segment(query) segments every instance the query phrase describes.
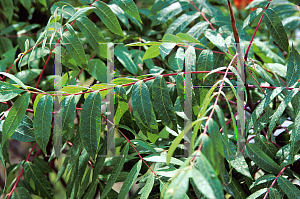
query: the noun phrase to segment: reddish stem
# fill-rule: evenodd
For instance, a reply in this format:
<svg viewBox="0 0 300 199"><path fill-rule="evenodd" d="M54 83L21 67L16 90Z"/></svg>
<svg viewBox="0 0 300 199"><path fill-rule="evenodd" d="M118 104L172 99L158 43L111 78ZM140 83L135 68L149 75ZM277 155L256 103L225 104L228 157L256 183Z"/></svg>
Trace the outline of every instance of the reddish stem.
<svg viewBox="0 0 300 199"><path fill-rule="evenodd" d="M258 25L257 25L253 35L252 36L252 37L245 53L244 57L245 63L247 60L249 51L255 36L260 25L264 15L266 8L267 10L272 0L269 0L269 1L266 7L265 7L261 17L258 23Z"/></svg>
<svg viewBox="0 0 300 199"><path fill-rule="evenodd" d="M209 24L213 31L214 30L215 32L215 28L212 26L211 22L207 19L203 13L204 12L202 12L196 7L195 3L189 0L189 1L198 12L200 12L201 16L203 17L205 21L209 23Z"/></svg>
<svg viewBox="0 0 300 199"><path fill-rule="evenodd" d="M16 188L19 181L24 171L24 167L23 167L18 177L14 186L8 195L8 198L6 199L10 199L11 196L13 192ZM29 161L30 156L33 151L37 145L37 143L35 143L35 144L30 151L25 161L27 161L25 162Z"/></svg>
<svg viewBox="0 0 300 199"><path fill-rule="evenodd" d="M288 165L284 167L276 177L269 188L268 189L268 190L265 195L263 199L266 199L268 195L270 190L273 186L277 180L277 179L284 171L289 165Z"/></svg>

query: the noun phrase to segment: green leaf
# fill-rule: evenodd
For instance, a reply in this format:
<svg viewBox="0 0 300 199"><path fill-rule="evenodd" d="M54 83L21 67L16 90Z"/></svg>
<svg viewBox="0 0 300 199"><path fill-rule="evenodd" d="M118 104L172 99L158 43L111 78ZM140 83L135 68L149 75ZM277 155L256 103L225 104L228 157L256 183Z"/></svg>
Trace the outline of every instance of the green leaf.
<svg viewBox="0 0 300 199"><path fill-rule="evenodd" d="M189 167L184 167L186 168L181 169L177 174L171 181L169 185L163 194L163 198L170 199L170 198L175 199L180 199L185 198L187 190L188 190L189 182L189 177L193 174Z"/></svg>
<svg viewBox="0 0 300 199"><path fill-rule="evenodd" d="M179 18L175 19L173 23L169 26L165 33L168 34L175 34L179 32L180 32L191 23L197 18L200 16L200 12L194 11L192 11L185 14L182 14Z"/></svg>
<svg viewBox="0 0 300 199"><path fill-rule="evenodd" d="M92 181L96 181L97 178L102 169L103 166L106 158L106 143L103 143L101 146L100 151L99 149L98 155L95 162L92 176Z"/></svg>
<svg viewBox="0 0 300 199"><path fill-rule="evenodd" d="M204 99L207 94L209 90L209 88L202 87L202 86L211 85L213 84L213 76L210 76L204 80L205 79L203 79L206 74L202 73L199 74L196 74L196 78L193 79L193 82L196 87L201 87L199 88L195 88L195 92L197 99L197 100L201 107L202 102L203 104ZM213 52L210 50L203 50L200 54L197 61L196 67L196 71L212 71L213 69Z"/></svg>
<svg viewBox="0 0 300 199"><path fill-rule="evenodd" d="M221 50L226 53L228 50L227 46L226 45L225 41L221 35L215 31L211 30L212 29L208 29L204 31L204 33L205 37L209 39L213 44Z"/></svg>
<svg viewBox="0 0 300 199"><path fill-rule="evenodd" d="M14 47L16 48L12 48L6 52L2 54L3 58L4 59L0 60L0 71L5 71L6 68L11 66L11 65L14 61L16 52L19 47L19 46Z"/></svg>
<svg viewBox="0 0 300 199"><path fill-rule="evenodd" d="M0 74L5 76L11 79L16 82L19 86L26 90L28 88L21 82L23 81L21 81L13 75L9 74L10 73L0 72Z"/></svg>
<svg viewBox="0 0 300 199"><path fill-rule="evenodd" d="M273 143L269 142L265 137L266 136L260 135L256 135L254 139L256 144L260 147L259 148L263 150L269 157L274 158L278 150Z"/></svg>
<svg viewBox="0 0 300 199"><path fill-rule="evenodd" d="M197 39L201 36L202 33L203 35L204 30L207 29L207 28L209 24L209 23L205 21L200 21L202 22L199 22L190 29L187 33L188 34Z"/></svg>
<svg viewBox="0 0 300 199"><path fill-rule="evenodd" d="M115 4L112 4L108 5L112 10L114 13L118 18L127 28L127 29L131 28L129 26L129 22L126 16L124 11L117 5Z"/></svg>
<svg viewBox="0 0 300 199"><path fill-rule="evenodd" d="M141 198L148 198L152 190L154 184L155 176L153 173L150 173L148 178L146 182L146 183L141 191Z"/></svg>
<svg viewBox="0 0 300 199"><path fill-rule="evenodd" d="M255 192L248 197L246 198L249 199L256 199L260 196L262 196L262 194L266 193L268 190L268 188L264 188L262 189L261 189Z"/></svg>
<svg viewBox="0 0 300 199"><path fill-rule="evenodd" d="M105 25L107 28L115 34L119 35L124 37L124 35L121 28L119 23L116 17L110 8L104 2L100 1L97 1L92 4L92 5L96 7L97 9L94 10L94 11Z"/></svg>
<svg viewBox="0 0 300 199"><path fill-rule="evenodd" d="M164 43L159 46L159 50L160 54L163 59L169 54L176 45L176 43Z"/></svg>
<svg viewBox="0 0 300 199"><path fill-rule="evenodd" d="M62 143L65 143L68 138L69 135L73 132L73 128L75 116L76 108L76 103L75 98L77 98L73 95L69 95L71 96L67 96L63 99L61 104L63 108L62 109L62 114L61 112L62 118L62 128L61 126L62 132Z"/></svg>
<svg viewBox="0 0 300 199"><path fill-rule="evenodd" d="M132 107L133 115L136 120L137 124L142 132L149 135L148 137L151 142L155 143L155 142L158 138L158 126L150 98L149 90L148 89L144 82L140 80L133 86L132 97Z"/></svg>
<svg viewBox="0 0 300 199"><path fill-rule="evenodd" d="M176 2L171 4L167 7L163 8L161 8L159 13L157 14L152 22L151 27L164 23L173 18L178 14L182 12L182 11L188 7L188 4L184 2Z"/></svg>
<svg viewBox="0 0 300 199"><path fill-rule="evenodd" d="M99 59L93 59L89 61L88 64L89 73L97 80L103 83L106 83L107 81L107 68L104 62Z"/></svg>
<svg viewBox="0 0 300 199"><path fill-rule="evenodd" d="M83 106L80 118L79 130L82 143L85 148L91 157L95 157L100 139L101 121L101 97L98 91L97 91L90 93L88 97L87 97Z"/></svg>
<svg viewBox="0 0 300 199"><path fill-rule="evenodd" d="M22 81L24 83L29 83L37 77L39 76L42 70L43 69L31 69L27 70L24 70L15 74L15 78L16 77ZM12 84L16 83L12 80L10 80L10 83Z"/></svg>
<svg viewBox="0 0 300 199"><path fill-rule="evenodd" d="M25 91L21 89L19 89L19 88L8 83L4 82L1 81L0 84L0 102L5 102L10 100L14 98L20 94L21 93Z"/></svg>
<svg viewBox="0 0 300 199"><path fill-rule="evenodd" d="M167 161L166 157L167 158L166 156L162 155L159 156L155 155L151 155L144 158L144 160L151 162L165 162ZM171 156L170 163L177 165L181 165L184 163L180 160L172 157Z"/></svg>
<svg viewBox="0 0 300 199"><path fill-rule="evenodd" d="M70 18L69 19L67 22L68 23L78 19L79 18L83 16L84 16L85 12L89 11L87 10L95 9L95 7L85 7L80 9Z"/></svg>
<svg viewBox="0 0 300 199"><path fill-rule="evenodd" d="M233 176L229 176L229 175L226 169L224 173L224 182L223 186L226 192L233 196L236 199L243 199L247 197L247 196L239 183Z"/></svg>
<svg viewBox="0 0 300 199"><path fill-rule="evenodd" d="M11 138L17 140L21 142L31 142L35 141L34 132L32 128L28 126L21 123L12 135Z"/></svg>
<svg viewBox="0 0 300 199"><path fill-rule="evenodd" d="M62 38L64 43L67 43L67 45L65 45L68 52L71 56L76 62L79 65L83 68L87 69L87 59L86 59L84 50L82 45L79 39L75 37L68 32L66 32L63 34L63 38Z"/></svg>
<svg viewBox="0 0 300 199"><path fill-rule="evenodd" d="M14 9L13 0L1 0L2 10L4 16L8 19L9 23L10 23L12 18Z"/></svg>
<svg viewBox="0 0 300 199"><path fill-rule="evenodd" d="M26 161L24 165L24 175L25 179L29 184L32 189L38 193L38 195L44 198L47 198L52 199L53 197L53 191L51 187L50 183L46 178L38 167L30 162Z"/></svg>
<svg viewBox="0 0 300 199"><path fill-rule="evenodd" d="M287 72L286 74L287 86L293 86L297 81L300 77L300 56L298 51L292 45L291 53L290 51L289 57L287 63Z"/></svg>
<svg viewBox="0 0 300 199"><path fill-rule="evenodd" d="M30 93L26 92L26 93L20 96L15 102L9 112L3 124L2 139L2 147L3 147L5 143L11 136L15 131L21 122L26 112L30 99Z"/></svg>
<svg viewBox="0 0 300 199"><path fill-rule="evenodd" d="M228 147L226 147L226 141L224 138L225 136L223 135L223 141L224 151L224 155L226 159L231 166L236 169L236 171L250 178L252 178L251 174L250 174L248 166L244 157L241 153L237 153L237 149L235 145L228 139Z"/></svg>
<svg viewBox="0 0 300 199"><path fill-rule="evenodd" d="M285 178L281 176L280 175L277 179L277 181L280 187L288 197L290 199L298 198L300 194L300 190L291 182Z"/></svg>
<svg viewBox="0 0 300 199"><path fill-rule="evenodd" d="M139 160L133 167L128 175L128 176L124 182L120 191L118 195L118 199L125 198L127 198L126 197L132 186L136 180L141 169L142 161L143 160Z"/></svg>
<svg viewBox="0 0 300 199"><path fill-rule="evenodd" d="M86 17L82 17L76 20L76 23L78 27L84 34L89 43L94 50L101 56L105 58L107 58L107 44L98 44L101 43L106 43L106 41L104 38L104 37L99 29L91 20Z"/></svg>
<svg viewBox="0 0 300 199"><path fill-rule="evenodd" d="M181 72L183 69L184 57L185 59L184 49L180 47L176 52L176 53L173 54L169 57L168 62L172 69L177 72Z"/></svg>
<svg viewBox="0 0 300 199"><path fill-rule="evenodd" d="M127 44L124 46L146 46L151 45L149 46L156 45L160 45L163 43L161 42L155 42L150 41L143 43L139 42Z"/></svg>
<svg viewBox="0 0 300 199"><path fill-rule="evenodd" d="M14 191L11 198L14 199L28 199L32 198L32 197L27 189L23 187L17 187L15 191L14 189Z"/></svg>
<svg viewBox="0 0 300 199"><path fill-rule="evenodd" d="M274 188L270 188L269 193L269 198L276 199L281 199L281 196L278 190Z"/></svg>
<svg viewBox="0 0 300 199"><path fill-rule="evenodd" d="M143 60L156 57L159 55L160 55L160 53L159 49L160 45L153 45L151 46L146 50L145 55L144 55L142 60Z"/></svg>
<svg viewBox="0 0 300 199"><path fill-rule="evenodd" d="M159 119L161 119L163 124L167 126L176 131L177 131L177 121L176 116L174 110L173 104L170 97L165 79L161 76L157 76L153 82L152 85L152 90L153 106L155 111L159 117Z"/></svg>
<svg viewBox="0 0 300 199"><path fill-rule="evenodd" d="M94 180L96 181L92 181L89 185L87 190L83 196L82 199L87 199L94 198L95 194L96 194L97 188L98 183L97 182L99 181Z"/></svg>
<svg viewBox="0 0 300 199"><path fill-rule="evenodd" d="M117 46L114 50L117 58L126 69L131 73L135 75L137 74L137 67L133 61L129 52L127 48L122 45L117 45Z"/></svg>
<svg viewBox="0 0 300 199"><path fill-rule="evenodd" d="M255 144L248 144L250 143L246 144L246 152L251 160L264 170L266 171L277 175L280 171L281 170L279 165L272 159L266 154Z"/></svg>
<svg viewBox="0 0 300 199"><path fill-rule="evenodd" d="M123 10L130 16L138 20L142 23L141 18L140 18L138 10L136 4L132 1L134 0L114 0L119 7Z"/></svg>
<svg viewBox="0 0 300 199"><path fill-rule="evenodd" d="M38 102L36 109L36 113L35 113L33 122L34 132L35 138L37 143L43 151L45 155L46 154L47 154L46 148L49 141L50 136L51 132L52 112L53 110L53 100L52 96L48 95L44 95Z"/></svg>
<svg viewBox="0 0 300 199"><path fill-rule="evenodd" d="M101 193L101 199L103 199L109 192L114 184L116 180L119 175L124 163L127 156L128 155L129 145L127 142L121 153L120 157L117 157L117 162L116 160L117 165L115 165L113 169L106 185L104 189Z"/></svg>
<svg viewBox="0 0 300 199"><path fill-rule="evenodd" d="M33 159L33 164L37 166L43 173L50 173L52 170L50 166L49 167L48 163L43 160L44 159L38 158L37 157Z"/></svg>
<svg viewBox="0 0 300 199"><path fill-rule="evenodd" d="M204 46L203 44L202 44L196 39L192 36L186 33L178 33L176 36L180 37L181 39L191 43L192 44Z"/></svg>
<svg viewBox="0 0 300 199"><path fill-rule="evenodd" d="M281 87L273 90L272 93L266 95L261 101L255 109L252 114L250 118L247 123L246 128L246 132L247 132L251 129L255 122L260 116L264 109L271 103L274 98L284 90L285 89Z"/></svg>
<svg viewBox="0 0 300 199"><path fill-rule="evenodd" d="M288 0L291 2L299 6L300 6L300 1L298 0Z"/></svg>
<svg viewBox="0 0 300 199"><path fill-rule="evenodd" d="M224 196L221 184L218 178L217 177L215 172L213 168L205 156L200 152L201 153L196 153L197 163L197 167L192 170L194 171L190 174L199 191L201 191L206 197L211 198L219 199L220 198L224 198ZM204 181L206 183L203 185Z"/></svg>
<svg viewBox="0 0 300 199"><path fill-rule="evenodd" d="M291 136L290 137L290 153L292 158L292 162L294 157L297 154L300 148L300 111L299 111L295 119L294 124L294 125Z"/></svg>
<svg viewBox="0 0 300 199"><path fill-rule="evenodd" d="M76 13L76 11L69 3L61 2L57 2L53 4L50 9L52 15L54 14L56 9L57 9L57 14L55 15L60 16L62 15L63 18L68 19L71 17L72 17L72 15Z"/></svg>
<svg viewBox="0 0 300 199"><path fill-rule="evenodd" d="M289 44L287 35L283 25L280 19L274 11L273 9L269 8L265 11L265 16L264 18L269 31L272 37L275 41L278 46L283 50L287 52L289 52Z"/></svg>
<svg viewBox="0 0 300 199"><path fill-rule="evenodd" d="M116 111L115 116L115 125L118 125L122 117L127 111L129 108L127 100L126 91L122 86L119 85L115 87L115 107Z"/></svg>
<svg viewBox="0 0 300 199"><path fill-rule="evenodd" d="M276 110L274 114L273 114L269 124L268 133L271 134L276 124L276 122L283 113L287 106L291 101L293 97L297 94L299 90L298 89L294 89L294 90L288 92L288 93L283 100Z"/></svg>
<svg viewBox="0 0 300 199"><path fill-rule="evenodd" d="M249 26L252 21L264 10L261 8L257 8L257 9L250 13L244 21L243 24L242 29L243 29L248 26Z"/></svg>

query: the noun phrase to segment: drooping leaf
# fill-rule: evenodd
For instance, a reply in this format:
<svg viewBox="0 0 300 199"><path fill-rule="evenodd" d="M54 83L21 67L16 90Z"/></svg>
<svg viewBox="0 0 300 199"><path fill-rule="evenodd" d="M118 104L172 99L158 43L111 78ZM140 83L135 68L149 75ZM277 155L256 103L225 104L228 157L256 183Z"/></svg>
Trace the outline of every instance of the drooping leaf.
<svg viewBox="0 0 300 199"><path fill-rule="evenodd" d="M203 44L202 44L196 39L192 36L186 33L178 33L176 36L180 37L181 39L186 41L190 43L191 44L199 45L203 46Z"/></svg>
<svg viewBox="0 0 300 199"><path fill-rule="evenodd" d="M280 187L288 197L289 199L298 198L300 194L300 190L291 182L285 178L281 176L280 175L277 179L278 183Z"/></svg>
<svg viewBox="0 0 300 199"><path fill-rule="evenodd" d="M78 27L84 34L89 43L96 52L101 56L105 58L107 58L107 45L105 40L104 37L99 29L91 20L86 17L82 17L78 19L77 18L76 23Z"/></svg>
<svg viewBox="0 0 300 199"><path fill-rule="evenodd" d="M3 147L5 143L11 136L15 131L21 122L24 116L30 100L30 93L26 92L26 93L20 96L15 102L9 112L3 124L2 129L2 147Z"/></svg>
<svg viewBox="0 0 300 199"><path fill-rule="evenodd" d="M87 61L86 59L84 50L82 45L79 39L75 37L68 32L65 32L62 39L64 43L67 43L67 45L65 45L68 52L71 56L76 62L81 67L86 69L87 67Z"/></svg>
<svg viewBox="0 0 300 199"><path fill-rule="evenodd" d="M169 54L176 45L176 43L164 43L159 46L159 50L160 54L163 59Z"/></svg>
<svg viewBox="0 0 300 199"><path fill-rule="evenodd" d="M154 109L162 121L163 124L167 126L176 131L177 131L177 121L173 106L172 107L173 104L170 98L170 97L165 79L161 76L157 76L153 82L152 85L152 91L153 105Z"/></svg>
<svg viewBox="0 0 300 199"><path fill-rule="evenodd" d="M49 181L46 178L38 167L30 162L25 162L24 167L24 175L25 179L29 184L32 189L38 193L38 195L44 198L47 198L52 199L53 197L53 191Z"/></svg>
<svg viewBox="0 0 300 199"><path fill-rule="evenodd" d="M293 97L297 94L299 90L297 89L293 89L295 90L290 91L285 97L281 103L276 110L274 114L273 114L269 124L268 133L270 133L271 134L276 124L276 122L281 115L282 115L288 104L289 103L290 103Z"/></svg>
<svg viewBox="0 0 300 199"><path fill-rule="evenodd" d="M95 157L100 139L101 119L101 97L98 91L97 91L90 93L85 102L83 106L80 118L80 122L79 127L80 137L83 145L91 157Z"/></svg>
<svg viewBox="0 0 300 199"><path fill-rule="evenodd" d="M155 176L153 173L150 173L148 178L146 182L146 183L141 191L142 192L141 194L141 198L148 198L152 190L154 184Z"/></svg>
<svg viewBox="0 0 300 199"><path fill-rule="evenodd" d="M133 115L136 120L137 124L141 130L145 135L149 134L148 135L149 140L154 143L158 138L158 126L150 98L149 90L143 81L139 81L133 86L132 97L132 107Z"/></svg>
<svg viewBox="0 0 300 199"><path fill-rule="evenodd" d="M93 59L88 62L88 70L91 75L97 80L103 83L106 83L107 81L107 68L104 62L99 59Z"/></svg>
<svg viewBox="0 0 300 199"><path fill-rule="evenodd" d="M127 111L129 108L127 100L126 91L122 86L119 85L115 87L115 107L116 111L115 116L115 125L118 125L122 117Z"/></svg>
<svg viewBox="0 0 300 199"><path fill-rule="evenodd" d="M142 23L141 19L140 18L138 10L136 4L132 1L134 0L114 0L118 6L120 6L121 9L125 11L128 15L138 20Z"/></svg>
<svg viewBox="0 0 300 199"><path fill-rule="evenodd" d="M267 155L255 144L248 144L250 143L246 144L246 148L245 150L251 160L264 170L268 172L270 172L274 174L278 174L280 171L280 166L273 160Z"/></svg>
<svg viewBox="0 0 300 199"><path fill-rule="evenodd" d="M142 162L140 159L133 167L128 175L128 176L124 182L119 193L118 198L118 199L125 198L127 198L126 197L132 186L136 180L141 169Z"/></svg>
<svg viewBox="0 0 300 199"><path fill-rule="evenodd" d="M247 123L246 128L246 132L248 132L254 124L257 119L258 119L265 108L271 103L274 98L284 90L282 87L274 89L271 94L267 94L261 101L257 107L256 107Z"/></svg>
<svg viewBox="0 0 300 199"><path fill-rule="evenodd" d="M75 97L74 95L69 95L71 96L66 96L62 101L62 114L61 112L62 118L62 143L66 143L65 142L72 131L74 123L75 114L76 110L76 106Z"/></svg>
<svg viewBox="0 0 300 199"><path fill-rule="evenodd" d="M213 168L205 156L200 152L201 153L196 153L197 165L198 166L194 169L198 171L200 171L195 174L191 173L193 174L191 176L199 191L203 193L206 197L211 198L216 198L216 199L220 198L224 198L224 196L221 184L218 178L217 177L215 172ZM203 187L203 182L206 182L204 186ZM209 190L213 190L212 192Z"/></svg>
<svg viewBox="0 0 300 199"><path fill-rule="evenodd" d="M118 45L114 50L117 58L126 69L131 73L135 75L137 74L137 67L133 61L129 52L126 47L123 46L125 45Z"/></svg>
<svg viewBox="0 0 300 199"><path fill-rule="evenodd" d="M102 1L96 1L91 5L97 8L94 11L105 25L107 28L115 34L122 36L124 36L124 35L121 28L119 23L116 17L112 11L109 6Z"/></svg>
<svg viewBox="0 0 300 199"><path fill-rule="evenodd" d="M170 199L180 199L185 198L189 183L189 177L193 174L189 167L186 167L179 171L178 171L177 175L171 180L171 182L163 194L163 198Z"/></svg>
<svg viewBox="0 0 300 199"><path fill-rule="evenodd" d="M297 50L292 46L287 63L287 73L286 71L287 86L293 86L300 77L300 71L299 73L300 67L300 56Z"/></svg>
<svg viewBox="0 0 300 199"><path fill-rule="evenodd" d="M33 122L34 132L35 138L37 143L41 148L43 150L44 154L47 154L46 149L48 143L50 138L51 130L52 115L53 107L53 100L52 96L48 95L44 95L39 101L37 107L36 106L36 111Z"/></svg>
<svg viewBox="0 0 300 199"><path fill-rule="evenodd" d="M232 142L233 141L228 140L228 149L226 146L224 136L223 136L224 154L226 159L231 166L237 170L235 171L237 171L247 177L252 178L251 174L250 174L248 166L244 157L241 153L238 153L236 147Z"/></svg>
<svg viewBox="0 0 300 199"><path fill-rule="evenodd" d="M117 157L118 161L116 161L117 165L115 165L113 170L112 171L111 176L110 176L106 185L104 189L101 193L101 199L105 198L107 194L108 194L115 182L122 168L126 158L128 154L129 146L128 142L123 149L120 157Z"/></svg>
<svg viewBox="0 0 300 199"><path fill-rule="evenodd" d="M285 51L288 52L289 52L289 44L287 35L285 30L280 19L273 9L269 8L265 11L265 16L264 18L269 31L272 37L280 48Z"/></svg>

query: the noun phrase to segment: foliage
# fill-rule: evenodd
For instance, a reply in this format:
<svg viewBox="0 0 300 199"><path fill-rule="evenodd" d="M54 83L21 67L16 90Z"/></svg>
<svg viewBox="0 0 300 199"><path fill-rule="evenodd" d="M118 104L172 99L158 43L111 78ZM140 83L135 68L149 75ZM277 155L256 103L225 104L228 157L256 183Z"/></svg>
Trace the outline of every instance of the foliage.
<svg viewBox="0 0 300 199"><path fill-rule="evenodd" d="M189 1L159 0L138 1L128 0L103 1L81 0L58 1L46 0L1 0L0 65L1 138L0 157L5 180L1 182L1 194L6 198L116 198L286 198L299 198L299 186L293 182L300 179L299 163L300 135L300 105L299 83L300 78L299 31L299 1L275 0L254 0L243 10L244 5L235 7L230 1L202 0ZM16 165L12 157L12 148L14 141L30 143L29 154ZM246 86L241 92L238 85ZM112 63L116 69L111 72Z"/></svg>

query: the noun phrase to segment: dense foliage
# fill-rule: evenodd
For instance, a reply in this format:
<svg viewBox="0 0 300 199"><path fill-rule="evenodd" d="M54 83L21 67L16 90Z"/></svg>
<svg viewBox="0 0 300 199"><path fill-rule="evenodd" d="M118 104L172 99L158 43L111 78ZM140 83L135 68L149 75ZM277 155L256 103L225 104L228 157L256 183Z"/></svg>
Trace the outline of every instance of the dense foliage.
<svg viewBox="0 0 300 199"><path fill-rule="evenodd" d="M262 0L246 1L250 5L231 4L230 0L143 0L139 1L127 0L102 1L84 0L55 1L51 0L0 0L0 57L1 80L0 85L0 129L1 133L0 158L3 170L0 181L2 198L188 198L208 198L212 199L233 198L299 198L300 162L300 95L299 91L300 69L300 25L299 0ZM25 146L27 155L16 161L12 154L19 143L30 143ZM246 89L240 92L238 85Z"/></svg>

